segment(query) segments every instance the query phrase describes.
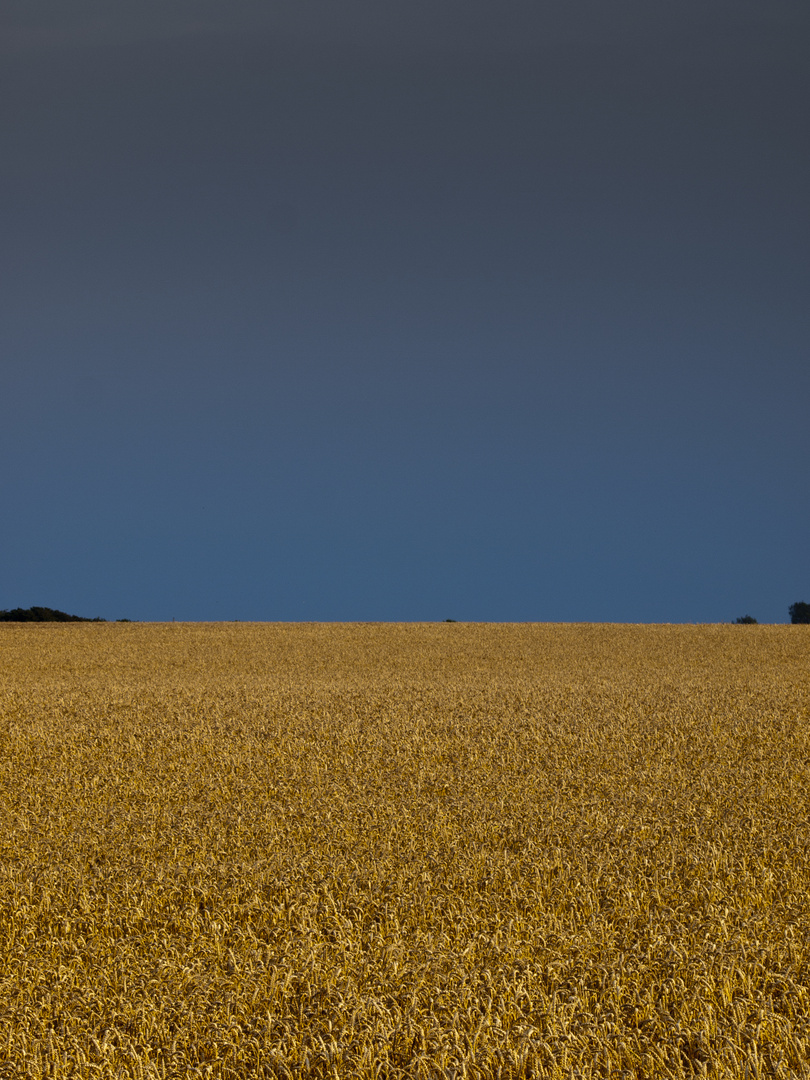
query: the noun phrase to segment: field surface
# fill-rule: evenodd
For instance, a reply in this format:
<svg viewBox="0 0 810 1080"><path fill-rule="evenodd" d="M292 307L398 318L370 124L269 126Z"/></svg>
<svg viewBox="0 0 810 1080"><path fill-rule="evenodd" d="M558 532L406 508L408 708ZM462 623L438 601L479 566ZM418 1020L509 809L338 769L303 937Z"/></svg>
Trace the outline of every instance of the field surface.
<svg viewBox="0 0 810 1080"><path fill-rule="evenodd" d="M810 628L799 626L474 625L449 624L4 624L0 630L0 1078L373 1078L810 1077Z"/></svg>

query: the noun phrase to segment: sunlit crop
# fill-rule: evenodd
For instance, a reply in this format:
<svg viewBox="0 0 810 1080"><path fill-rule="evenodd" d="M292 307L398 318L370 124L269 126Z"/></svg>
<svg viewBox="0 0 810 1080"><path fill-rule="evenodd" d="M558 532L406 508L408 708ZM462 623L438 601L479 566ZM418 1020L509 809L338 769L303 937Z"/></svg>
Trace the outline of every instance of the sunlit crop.
<svg viewBox="0 0 810 1080"><path fill-rule="evenodd" d="M804 626L619 626L455 625L86 624L0 627L0 1078L337 1078L810 1077L810 634Z"/></svg>

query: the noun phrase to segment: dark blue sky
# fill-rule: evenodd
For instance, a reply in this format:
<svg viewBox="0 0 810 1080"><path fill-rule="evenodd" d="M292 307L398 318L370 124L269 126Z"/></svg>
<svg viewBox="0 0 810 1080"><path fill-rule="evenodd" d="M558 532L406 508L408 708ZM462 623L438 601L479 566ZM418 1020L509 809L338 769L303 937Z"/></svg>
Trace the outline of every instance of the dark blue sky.
<svg viewBox="0 0 810 1080"><path fill-rule="evenodd" d="M762 621L787 621L789 603L810 599L808 466L810 383L810 8L805 0L611 1L193 0L14 0L0 13L0 545L0 607L43 605L104 618L222 620L730 621L749 612Z"/></svg>

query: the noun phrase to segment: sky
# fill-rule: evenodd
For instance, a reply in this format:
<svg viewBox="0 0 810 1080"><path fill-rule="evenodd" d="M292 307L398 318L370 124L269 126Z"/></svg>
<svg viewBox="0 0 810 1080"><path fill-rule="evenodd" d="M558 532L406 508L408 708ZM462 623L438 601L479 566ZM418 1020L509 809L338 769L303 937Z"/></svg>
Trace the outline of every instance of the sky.
<svg viewBox="0 0 810 1080"><path fill-rule="evenodd" d="M788 605L810 599L810 302L810 6L802 0L249 0L5 0L0 19L0 608L47 606L90 617L133 620L675 622L789 621Z"/></svg>

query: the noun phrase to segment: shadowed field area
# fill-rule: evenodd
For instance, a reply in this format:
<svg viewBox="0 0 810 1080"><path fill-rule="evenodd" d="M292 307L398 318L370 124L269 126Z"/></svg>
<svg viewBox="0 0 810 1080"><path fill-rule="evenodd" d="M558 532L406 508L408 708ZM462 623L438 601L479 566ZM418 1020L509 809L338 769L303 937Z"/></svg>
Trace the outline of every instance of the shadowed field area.
<svg viewBox="0 0 810 1080"><path fill-rule="evenodd" d="M402 624L89 624L0 626L0 1077L186 1078L298 1077L375 1078L810 1077L810 630L802 626L681 626Z"/></svg>

